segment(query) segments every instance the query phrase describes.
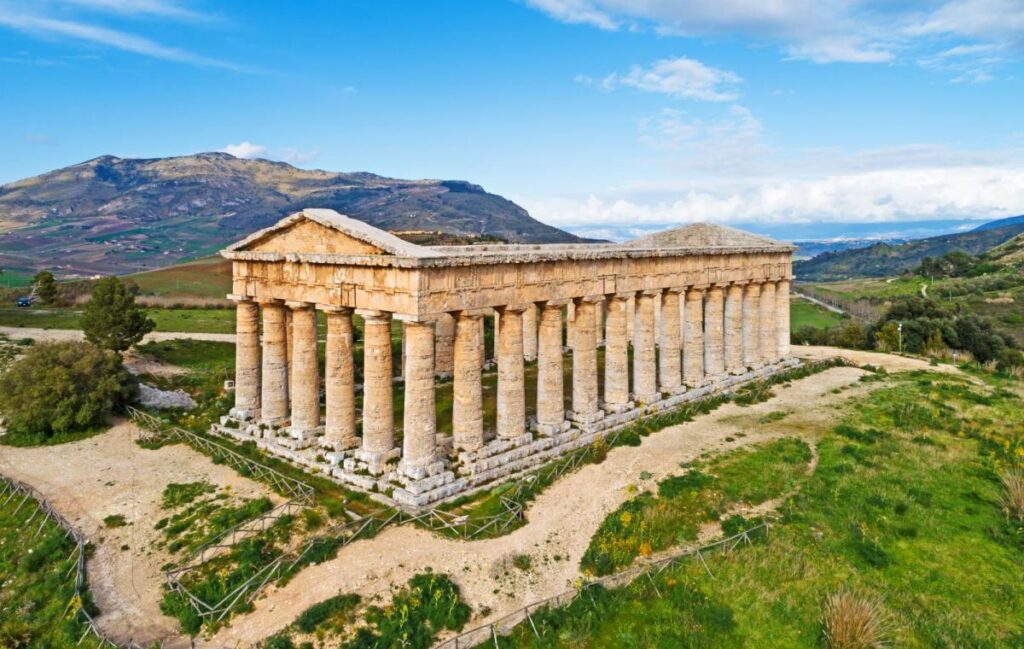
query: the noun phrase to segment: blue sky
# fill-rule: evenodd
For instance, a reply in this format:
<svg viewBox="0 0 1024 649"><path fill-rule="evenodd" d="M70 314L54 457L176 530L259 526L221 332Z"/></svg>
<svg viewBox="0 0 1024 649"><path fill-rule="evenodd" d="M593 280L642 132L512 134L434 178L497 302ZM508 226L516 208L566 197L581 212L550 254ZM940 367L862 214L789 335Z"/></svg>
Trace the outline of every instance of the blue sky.
<svg viewBox="0 0 1024 649"><path fill-rule="evenodd" d="M154 157L220 150L337 171L367 170L393 177L465 178L518 201L544 222L586 231L702 220L729 222L901 221L952 218L992 218L1024 213L1024 79L1024 3L1020 0L961 0L860 2L856 0L327 0L300 2L215 2L211 0L0 0L0 182L7 182L108 153L124 157Z"/></svg>

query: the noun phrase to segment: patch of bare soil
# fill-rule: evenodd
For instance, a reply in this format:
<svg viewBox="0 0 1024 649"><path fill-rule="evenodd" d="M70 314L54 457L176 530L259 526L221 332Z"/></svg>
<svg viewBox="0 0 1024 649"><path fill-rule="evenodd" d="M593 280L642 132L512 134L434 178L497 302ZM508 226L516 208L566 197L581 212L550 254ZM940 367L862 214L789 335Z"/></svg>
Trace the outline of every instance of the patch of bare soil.
<svg viewBox="0 0 1024 649"><path fill-rule="evenodd" d="M791 349L791 353L798 358L814 361L837 357L842 358L859 365L872 365L883 368L891 372L901 371L924 370L946 373L963 374L959 369L951 365L945 364L931 366L927 360L893 354L859 350L853 350L834 347L820 346L794 345Z"/></svg>
<svg viewBox="0 0 1024 649"><path fill-rule="evenodd" d="M360 593L364 598L388 601L390 588L404 584L413 574L428 568L449 574L460 585L464 598L476 611L490 607L488 618L474 620L474 624L501 617L525 604L566 591L580 576L578 564L600 522L632 494L631 486L642 488L680 470L680 465L707 453L715 453L791 435L813 438L837 418L841 407L851 395L864 393L871 387L857 382L864 372L854 367L837 367L785 386L774 386L775 398L746 408L730 403L692 422L668 428L644 438L641 446L612 448L603 464L584 466L553 484L528 508L529 524L502 538L468 542L449 540L412 526L390 527L374 538L357 542L341 550L334 560L305 569L283 587L269 590L253 612L235 619L232 626L199 643L206 647L247 647L287 626L308 606L339 593ZM760 423L765 414L783 409L792 412L779 422ZM526 571L511 565L515 556L529 555L531 567ZM652 474L646 481L640 477L644 471Z"/></svg>
<svg viewBox="0 0 1024 649"><path fill-rule="evenodd" d="M153 376L164 377L173 377L186 373L185 369L175 365L164 363L148 355L139 353L133 349L125 353L123 360L125 367L131 372L137 375L146 374Z"/></svg>
<svg viewBox="0 0 1024 649"><path fill-rule="evenodd" d="M132 640L144 646L169 637L168 647L189 646L188 640L179 637L177 620L164 616L158 607L162 596L163 573L160 566L176 558L155 547L161 533L153 525L170 513L161 508L162 491L168 484L206 480L238 497L274 496L265 486L238 475L232 468L214 464L206 457L180 444L153 450L144 449L135 444L136 427L123 421L105 433L77 442L48 447L26 448L0 447L0 473L33 485L73 524L95 544L96 550L87 567L90 587L101 613L98 622L103 631L123 642ZM119 528L107 528L103 522L104 517L121 514L129 524Z"/></svg>
<svg viewBox="0 0 1024 649"><path fill-rule="evenodd" d="M39 342L56 342L80 340L85 337L81 330L67 329L48 329L40 328L0 326L0 334L8 335L12 338L30 338ZM235 334L180 332L152 332L144 337L143 342L159 342L178 339L188 339L221 342L235 342Z"/></svg>

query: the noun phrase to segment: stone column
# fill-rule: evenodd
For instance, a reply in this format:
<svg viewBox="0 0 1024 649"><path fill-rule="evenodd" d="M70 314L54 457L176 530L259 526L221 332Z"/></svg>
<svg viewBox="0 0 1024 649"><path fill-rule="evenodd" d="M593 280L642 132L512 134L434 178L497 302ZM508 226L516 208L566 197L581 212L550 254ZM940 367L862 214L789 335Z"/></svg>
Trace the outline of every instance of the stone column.
<svg viewBox="0 0 1024 649"><path fill-rule="evenodd" d="M434 362L436 374L441 377L451 377L454 370L454 364L453 355L455 330L456 326L455 319L449 314L442 314L438 319L436 325L435 346L435 358Z"/></svg>
<svg viewBox="0 0 1024 649"><path fill-rule="evenodd" d="M522 436L526 432L525 391L522 333L522 317L523 307L499 307L500 314L498 336L497 436L506 439Z"/></svg>
<svg viewBox="0 0 1024 649"><path fill-rule="evenodd" d="M572 412L573 420L580 423L591 423L600 419L603 415L599 408L597 351L596 314L599 298L593 297L575 299L576 325L575 345L573 351Z"/></svg>
<svg viewBox="0 0 1024 649"><path fill-rule="evenodd" d="M362 457L372 464L380 464L394 450L393 369L391 338L391 313L379 311L358 311L364 317L364 381Z"/></svg>
<svg viewBox="0 0 1024 649"><path fill-rule="evenodd" d="M680 291L676 289L667 289L662 296L661 319L661 342L659 364L660 390L670 392L679 392L681 385L681 330L679 318L680 314Z"/></svg>
<svg viewBox="0 0 1024 649"><path fill-rule="evenodd" d="M691 288L686 291L684 314L685 319L684 336L684 351L683 360L684 382L687 387L698 387L704 383L704 353L703 320L703 289Z"/></svg>
<svg viewBox="0 0 1024 649"><path fill-rule="evenodd" d="M629 396L629 361L628 356L629 336L627 331L628 313L628 295L610 295L607 301L607 309L605 347L605 365L604 406L607 412L622 412L632 407Z"/></svg>
<svg viewBox="0 0 1024 649"><path fill-rule="evenodd" d="M523 336L524 360L530 362L537 360L538 350L537 309L536 305L530 304L523 313Z"/></svg>
<svg viewBox="0 0 1024 649"><path fill-rule="evenodd" d="M455 448L467 451L474 451L483 446L484 440L482 405L482 377L480 358L483 343L480 326L483 320L482 316L462 312L457 316L454 349L453 406L453 443Z"/></svg>
<svg viewBox="0 0 1024 649"><path fill-rule="evenodd" d="M626 318L627 336L628 344L635 346L635 335L636 305L636 299L634 294L631 294L627 301L626 312Z"/></svg>
<svg viewBox="0 0 1024 649"><path fill-rule="evenodd" d="M278 425L287 420L289 412L287 338L286 309L282 301L277 300L262 301L263 331L261 405L261 415L262 421L269 424Z"/></svg>
<svg viewBox="0 0 1024 649"><path fill-rule="evenodd" d="M745 368L743 346L743 325L742 320L743 298L743 285L732 284L726 289L724 311L724 324L725 368L728 373L735 374L742 374Z"/></svg>
<svg viewBox="0 0 1024 649"><path fill-rule="evenodd" d="M486 347L485 324L485 317L479 317L477 325L477 330L479 353L479 362L482 370L487 364L488 360Z"/></svg>
<svg viewBox="0 0 1024 649"><path fill-rule="evenodd" d="M633 375L634 397L637 402L646 404L657 400L659 396L656 377L655 322L654 304L661 291L645 291L636 296L636 309L634 331Z"/></svg>
<svg viewBox="0 0 1024 649"><path fill-rule="evenodd" d="M712 286L707 292L705 305L704 340L705 357L704 362L706 376L710 378L717 378L724 374L725 370L723 349L724 337L724 292L720 286Z"/></svg>
<svg viewBox="0 0 1024 649"><path fill-rule="evenodd" d="M236 364L235 387L235 404L231 411L232 416L245 420L259 417L260 409L260 369L261 357L259 327L259 306L250 297L236 297Z"/></svg>
<svg viewBox="0 0 1024 649"><path fill-rule="evenodd" d="M292 332L293 348L291 368L291 435L297 439L312 439L320 426L319 374L317 348L317 315L313 304L298 302L288 302L292 315Z"/></svg>
<svg viewBox="0 0 1024 649"><path fill-rule="evenodd" d="M576 317L575 310L575 305L573 302L569 302L566 307L566 347L573 349L575 348L575 321Z"/></svg>
<svg viewBox="0 0 1024 649"><path fill-rule="evenodd" d="M424 468L436 459L436 428L434 346L436 327L435 322L404 321L404 336L406 340L403 431L402 459L399 467L408 476L417 480L425 476Z"/></svg>
<svg viewBox="0 0 1024 649"><path fill-rule="evenodd" d="M776 286L776 325L778 333L777 353L777 357L783 359L788 358L790 354L791 331L790 333L790 280L786 279L779 281Z"/></svg>
<svg viewBox="0 0 1024 649"><path fill-rule="evenodd" d="M775 283L770 281L762 284L760 302L760 329L761 353L765 362L771 363L777 360L778 332L776 328L776 314Z"/></svg>
<svg viewBox="0 0 1024 649"><path fill-rule="evenodd" d="M352 315L352 309L333 307L323 307L326 312L327 329L325 381L326 420L324 444L339 451L359 446L359 439L356 433L354 377L354 361Z"/></svg>
<svg viewBox="0 0 1024 649"><path fill-rule="evenodd" d="M539 329L537 396L537 432L546 435L556 434L563 430L565 414L564 401L563 337L562 304L548 302L541 307Z"/></svg>
<svg viewBox="0 0 1024 649"><path fill-rule="evenodd" d="M597 342L599 347L603 347L605 343L606 329L605 325L606 317L606 301L602 295L599 302L596 305L596 322Z"/></svg>
<svg viewBox="0 0 1024 649"><path fill-rule="evenodd" d="M760 283L750 282L745 286L742 319L742 335L744 364L748 367L756 367L762 363L760 340Z"/></svg>
<svg viewBox="0 0 1024 649"><path fill-rule="evenodd" d="M292 393L292 380L291 367L293 359L294 338L293 333L293 315L290 309L285 309L285 326L286 354L288 391L289 397Z"/></svg>

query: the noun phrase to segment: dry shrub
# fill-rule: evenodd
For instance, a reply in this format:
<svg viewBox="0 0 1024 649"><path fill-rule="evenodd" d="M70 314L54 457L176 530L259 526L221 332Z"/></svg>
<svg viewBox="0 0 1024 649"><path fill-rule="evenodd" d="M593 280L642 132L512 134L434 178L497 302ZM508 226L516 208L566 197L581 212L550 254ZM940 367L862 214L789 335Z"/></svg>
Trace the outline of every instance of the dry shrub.
<svg viewBox="0 0 1024 649"><path fill-rule="evenodd" d="M1009 376L1014 379L1019 380L1024 379L1024 366L1017 365L1009 367L1006 371Z"/></svg>
<svg viewBox="0 0 1024 649"><path fill-rule="evenodd" d="M823 620L823 629L826 646L830 649L875 649L888 646L887 640L890 625L888 615L879 600L873 598L859 595L844 588L826 598Z"/></svg>
<svg viewBox="0 0 1024 649"><path fill-rule="evenodd" d="M997 362L994 360L990 360L983 363L984 370L990 373L995 373L997 369Z"/></svg>
<svg viewBox="0 0 1024 649"><path fill-rule="evenodd" d="M1007 516L1012 519L1024 522L1024 470L1019 468L1015 468L1003 472L1000 477L1004 488L1004 493L1001 500L1001 504Z"/></svg>

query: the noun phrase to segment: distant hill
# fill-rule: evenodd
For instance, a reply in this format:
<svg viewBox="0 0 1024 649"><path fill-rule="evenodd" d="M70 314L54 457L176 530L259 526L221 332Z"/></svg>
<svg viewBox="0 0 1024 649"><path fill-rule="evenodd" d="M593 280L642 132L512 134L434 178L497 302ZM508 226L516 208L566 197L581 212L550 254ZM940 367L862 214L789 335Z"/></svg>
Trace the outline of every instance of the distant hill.
<svg viewBox="0 0 1024 649"><path fill-rule="evenodd" d="M1006 265L1014 265L1024 263L1024 234L1019 234L984 253L984 260Z"/></svg>
<svg viewBox="0 0 1024 649"><path fill-rule="evenodd" d="M526 243L570 243L584 240L533 219L523 207L468 182L455 180L399 180L366 173L342 173L301 169L276 161L239 159L225 153L206 153L172 158L128 159L105 156L0 187L0 267L28 271L45 268L68 274L127 273L160 267L210 253L305 206L330 208L387 230L405 232L439 232L458 237L495 239Z"/></svg>
<svg viewBox="0 0 1024 649"><path fill-rule="evenodd" d="M981 231L995 229L1013 225L1024 224L1024 215L1021 215L987 222L974 229L976 231Z"/></svg>
<svg viewBox="0 0 1024 649"><path fill-rule="evenodd" d="M961 251L978 256L1024 232L1024 217L1019 221L986 229L980 228L966 232L914 240L902 244L879 243L865 248L823 253L813 258L794 262L794 272L800 280L819 281L839 280L855 277L880 277L897 275L918 265L924 257L939 257L951 251Z"/></svg>

